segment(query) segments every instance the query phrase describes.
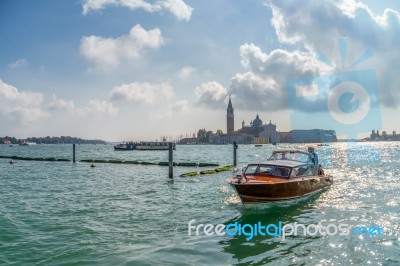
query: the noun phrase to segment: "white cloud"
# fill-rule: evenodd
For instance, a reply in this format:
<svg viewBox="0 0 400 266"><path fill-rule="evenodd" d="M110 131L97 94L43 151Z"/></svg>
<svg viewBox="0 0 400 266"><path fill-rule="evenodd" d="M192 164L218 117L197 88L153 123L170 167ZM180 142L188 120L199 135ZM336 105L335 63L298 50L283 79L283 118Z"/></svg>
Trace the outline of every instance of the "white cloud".
<svg viewBox="0 0 400 266"><path fill-rule="evenodd" d="M114 115L117 113L117 109L114 107L112 103L104 100L93 99L95 100L91 100L82 108L77 109L77 113L80 115L85 116L92 116L90 115L97 116L110 115Z"/></svg>
<svg viewBox="0 0 400 266"><path fill-rule="evenodd" d="M274 111L287 108L286 82L289 78L306 76L311 77L320 76L321 68L317 62L313 53L309 52L301 52L297 50L291 52L280 49L274 50L268 54L261 51L261 49L253 44L245 44L240 47L241 62L243 66L247 71L243 73L237 73L232 79L230 87L231 92L235 97L235 106L242 109L249 110L257 110ZM315 102L312 106L313 110L319 109Z"/></svg>
<svg viewBox="0 0 400 266"><path fill-rule="evenodd" d="M73 114L76 114L82 116L94 116L113 115L117 114L117 110L110 101L95 99L89 101L81 107L75 107L74 101L68 101L59 98L55 95L53 95L52 102L48 105L48 109L52 111L67 111Z"/></svg>
<svg viewBox="0 0 400 266"><path fill-rule="evenodd" d="M75 107L73 101L68 101L61 99L60 99L55 95L53 95L52 101L49 106L48 108L51 110L62 110L73 111Z"/></svg>
<svg viewBox="0 0 400 266"><path fill-rule="evenodd" d="M365 5L359 2L348 0L344 1L307 1L299 5L291 1L268 0L273 16L271 21L280 42L299 45L312 52L318 51L324 53L329 59L333 58L337 65L341 65L338 43L339 38L346 38L350 47L353 47L353 51L347 51L346 66L350 65L364 50L369 49L373 50L373 55L366 63L375 70L377 74L380 93L380 103L388 107L397 107L400 102L400 91L398 87L400 80L398 73L400 58L400 51L398 47L400 40L400 13L394 10L387 9L380 15L376 15Z"/></svg>
<svg viewBox="0 0 400 266"><path fill-rule="evenodd" d="M126 7L132 10L141 9L145 10L147 12L161 12L165 10L171 13L180 20L189 20L193 11L193 8L189 6L182 0L159 0L153 3L143 0L85 0L83 3L83 14L85 15L91 10L100 10L105 8L108 6L119 6Z"/></svg>
<svg viewBox="0 0 400 266"><path fill-rule="evenodd" d="M245 44L240 47L240 53L242 66L247 70L262 75L273 77L281 82L286 82L287 76L316 75L320 67L318 63L315 59L315 55L310 52L303 52L296 50L291 52L280 49L273 50L268 54L264 53L261 49L253 44Z"/></svg>
<svg viewBox="0 0 400 266"><path fill-rule="evenodd" d="M228 94L228 93L227 89L217 82L213 81L214 82L210 82L204 83L199 86L195 88L195 94L198 99L197 105L213 108L222 108L226 107L225 104L225 99L227 98Z"/></svg>
<svg viewBox="0 0 400 266"><path fill-rule="evenodd" d="M193 8L189 6L182 0L166 0L162 1L158 1L158 3L161 7L166 9L172 13L180 20L184 20L188 21L190 18L193 11Z"/></svg>
<svg viewBox="0 0 400 266"><path fill-rule="evenodd" d="M124 60L137 60L146 48L158 49L163 43L163 39L161 35L161 31L157 28L147 31L139 25L135 25L131 29L128 35L124 35L118 38L106 38L98 36L84 36L81 40L80 52L86 59L94 64L99 68L105 70L116 67Z"/></svg>
<svg viewBox="0 0 400 266"><path fill-rule="evenodd" d="M370 48L374 48L378 43L394 37L392 34L399 31L399 13L387 8L381 16L376 15L364 4L352 0L307 2L300 6L287 1L269 0L272 13L271 23L275 29L277 36L282 43L299 43L303 42L307 46L320 49L337 43L338 38L343 37L349 37L354 41L362 43ZM324 35L319 34L324 33Z"/></svg>
<svg viewBox="0 0 400 266"><path fill-rule="evenodd" d="M10 102L19 104L30 107L34 106L38 106L42 103L43 97L44 96L40 93L28 92L19 92L18 89L4 82L0 79L0 100L4 103Z"/></svg>
<svg viewBox="0 0 400 266"><path fill-rule="evenodd" d="M178 78L183 80L187 79L197 71L197 69L191 66L185 66L178 71L177 76Z"/></svg>
<svg viewBox="0 0 400 266"><path fill-rule="evenodd" d="M25 67L28 65L28 60L27 60L24 58L20 59L19 59L14 62L11 62L8 66L12 69L24 68Z"/></svg>
<svg viewBox="0 0 400 266"><path fill-rule="evenodd" d="M163 100L172 98L174 94L173 89L171 85L162 83L163 84L155 84L144 82L142 83L137 83L123 84L112 89L109 95L110 99L116 101L122 101L134 103L152 103L156 100Z"/></svg>
<svg viewBox="0 0 400 266"><path fill-rule="evenodd" d="M9 116L10 119L18 121L24 123L29 123L34 122L40 119L45 118L49 116L49 114L38 107L38 108L17 107L13 107L15 108L11 108L6 111L6 115Z"/></svg>
<svg viewBox="0 0 400 266"><path fill-rule="evenodd" d="M8 119L14 119L21 122L30 122L35 121L48 115L42 108L43 95L41 93L29 92L21 92L15 87L4 82L0 78L0 115L1 115Z"/></svg>
<svg viewBox="0 0 400 266"><path fill-rule="evenodd" d="M185 111L188 107L188 102L185 100L180 100L182 101L178 101L173 104L172 103L171 110L175 112L180 112Z"/></svg>
<svg viewBox="0 0 400 266"><path fill-rule="evenodd" d="M288 78L305 76L310 77L319 76L321 72L322 68L317 62L315 58L315 54L310 52L302 52L297 50L290 52L280 49L274 50L269 53L265 53L258 47L253 44L245 44L240 47L241 62L246 72L236 74L232 77L229 92L234 100L236 107L243 110L257 110L274 111L288 108L287 104L286 85ZM217 82L202 83L203 84L195 89L195 94L199 99L198 104L212 109L219 108L226 108L226 99L229 91ZM315 111L324 107L323 101L310 105L305 102L304 106L305 111L311 109Z"/></svg>

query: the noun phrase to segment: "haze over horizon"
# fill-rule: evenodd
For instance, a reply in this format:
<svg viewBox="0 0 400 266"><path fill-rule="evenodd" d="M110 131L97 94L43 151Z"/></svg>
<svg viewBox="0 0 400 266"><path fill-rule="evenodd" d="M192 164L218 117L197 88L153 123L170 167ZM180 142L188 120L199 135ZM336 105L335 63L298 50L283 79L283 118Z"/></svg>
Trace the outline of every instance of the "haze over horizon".
<svg viewBox="0 0 400 266"><path fill-rule="evenodd" d="M239 128L243 119L247 125L258 113L263 121L277 123L277 131L288 131L294 128L289 111L305 114L304 128L338 129L333 125L325 125L323 117L328 95L321 93L316 100L295 106L288 104L287 83L289 79L324 76L338 73L371 69L376 73L379 99L375 99L379 104L382 123L381 128L373 124L366 134L373 129L400 132L400 123L396 116L400 113L400 77L397 73L400 63L400 3L394 0L382 1L306 1L300 5L295 1L264 0L248 1L190 1L174 0L156 1L134 0L30 1L19 0L0 2L0 34L3 40L0 45L0 136L14 136L18 138L46 136L72 136L110 141L135 140L154 140L164 136L176 136L194 133L201 128L216 131L220 129L226 132L226 106L230 94L235 108L235 129ZM365 61L355 64L365 51L371 51ZM343 55L340 40L346 40L346 59ZM321 54L329 60L323 62ZM348 105L355 100L348 99Z"/></svg>

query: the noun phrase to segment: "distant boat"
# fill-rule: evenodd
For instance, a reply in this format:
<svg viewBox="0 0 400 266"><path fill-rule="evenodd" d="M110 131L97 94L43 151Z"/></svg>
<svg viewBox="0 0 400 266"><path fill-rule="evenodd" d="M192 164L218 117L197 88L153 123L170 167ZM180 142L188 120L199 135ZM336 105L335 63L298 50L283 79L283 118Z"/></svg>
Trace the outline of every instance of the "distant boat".
<svg viewBox="0 0 400 266"><path fill-rule="evenodd" d="M11 144L10 143L9 147L15 147L15 145Z"/></svg>
<svg viewBox="0 0 400 266"><path fill-rule="evenodd" d="M319 144L316 146L330 146L327 144Z"/></svg>
<svg viewBox="0 0 400 266"><path fill-rule="evenodd" d="M277 145L277 143L276 142L272 142L272 145Z"/></svg>
<svg viewBox="0 0 400 266"><path fill-rule="evenodd" d="M168 150L169 148L168 142L126 142L128 143L114 145L114 149L117 150ZM173 148L175 151L176 147L176 145L174 142L173 144Z"/></svg>
<svg viewBox="0 0 400 266"><path fill-rule="evenodd" d="M264 145L260 144L255 144L255 147L262 147Z"/></svg>
<svg viewBox="0 0 400 266"><path fill-rule="evenodd" d="M37 144L34 142L29 142L25 141L21 143L18 145L23 146L32 146Z"/></svg>

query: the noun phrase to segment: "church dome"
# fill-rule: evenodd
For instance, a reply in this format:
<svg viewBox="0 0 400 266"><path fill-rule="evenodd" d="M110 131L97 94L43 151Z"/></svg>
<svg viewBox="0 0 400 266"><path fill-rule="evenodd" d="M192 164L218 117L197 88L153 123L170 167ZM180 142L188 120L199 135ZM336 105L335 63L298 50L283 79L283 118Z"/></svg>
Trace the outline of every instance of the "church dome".
<svg viewBox="0 0 400 266"><path fill-rule="evenodd" d="M263 123L261 119L260 120L258 113L256 117L253 121L253 127L257 127L262 126Z"/></svg>

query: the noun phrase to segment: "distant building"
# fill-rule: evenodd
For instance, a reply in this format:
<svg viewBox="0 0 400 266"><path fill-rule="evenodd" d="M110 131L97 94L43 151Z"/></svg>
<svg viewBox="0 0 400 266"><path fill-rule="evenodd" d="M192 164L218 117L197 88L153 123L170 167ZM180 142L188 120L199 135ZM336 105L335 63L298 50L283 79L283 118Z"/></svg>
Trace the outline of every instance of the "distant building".
<svg viewBox="0 0 400 266"><path fill-rule="evenodd" d="M226 115L227 121L227 134L230 134L234 132L234 110L232 104L231 99L229 96L229 101L227 111L227 117Z"/></svg>
<svg viewBox="0 0 400 266"><path fill-rule="evenodd" d="M293 137L291 132L279 132L280 139L280 143L292 143L294 142Z"/></svg>
<svg viewBox="0 0 400 266"><path fill-rule="evenodd" d="M337 138L334 130L332 130L312 129L310 130L293 130L289 132L291 133L293 140L293 142L298 143L306 143L327 142L337 142Z"/></svg>
<svg viewBox="0 0 400 266"><path fill-rule="evenodd" d="M370 140L375 141L380 140L379 131L379 129L376 134L375 131L376 130L372 130L372 133L370 135Z"/></svg>
<svg viewBox="0 0 400 266"><path fill-rule="evenodd" d="M234 132L230 134L210 134L209 137L209 143L216 144L230 144L234 142L236 142L239 144L247 144L254 143L254 135L249 134L245 134L237 132Z"/></svg>
<svg viewBox="0 0 400 266"><path fill-rule="evenodd" d="M329 142L337 142L336 134L334 130L324 130L320 129L304 130L293 130L289 132L278 132L276 124L272 124L271 119L268 124L264 124L257 113L255 120L250 121L250 125L246 125L244 121L242 123L242 127L236 131L234 129L234 111L232 102L229 96L226 119L227 127L227 134L209 133L209 143L216 144L227 144L235 142L239 144L264 143L296 143Z"/></svg>
<svg viewBox="0 0 400 266"><path fill-rule="evenodd" d="M3 142L3 144L7 145L11 144L11 141L7 139L4 139Z"/></svg>
<svg viewBox="0 0 400 266"><path fill-rule="evenodd" d="M250 121L250 124L246 126L244 120L242 123L242 127L239 131L246 134L252 134L258 137L260 132L263 130L263 123L258 114L254 120Z"/></svg>
<svg viewBox="0 0 400 266"><path fill-rule="evenodd" d="M180 139L179 143L182 144L198 144L198 142L199 142L197 137L193 137L191 138L186 138Z"/></svg>
<svg viewBox="0 0 400 266"><path fill-rule="evenodd" d="M374 131L373 129L370 135L370 138L366 140L375 141L396 141L400 140L400 136L396 134L396 131L393 131L391 136L389 133L388 135L386 131L383 131L382 134L379 134L379 130L378 129L375 133L375 129Z"/></svg>
<svg viewBox="0 0 400 266"><path fill-rule="evenodd" d="M272 124L271 119L269 123L270 124L263 124L263 121L260 119L258 113L256 117L253 121L250 121L250 125L245 125L244 120L242 123L242 128L238 130L239 132L247 134L251 134L255 136L255 143L276 143L280 142L280 136L276 129L276 124Z"/></svg>

